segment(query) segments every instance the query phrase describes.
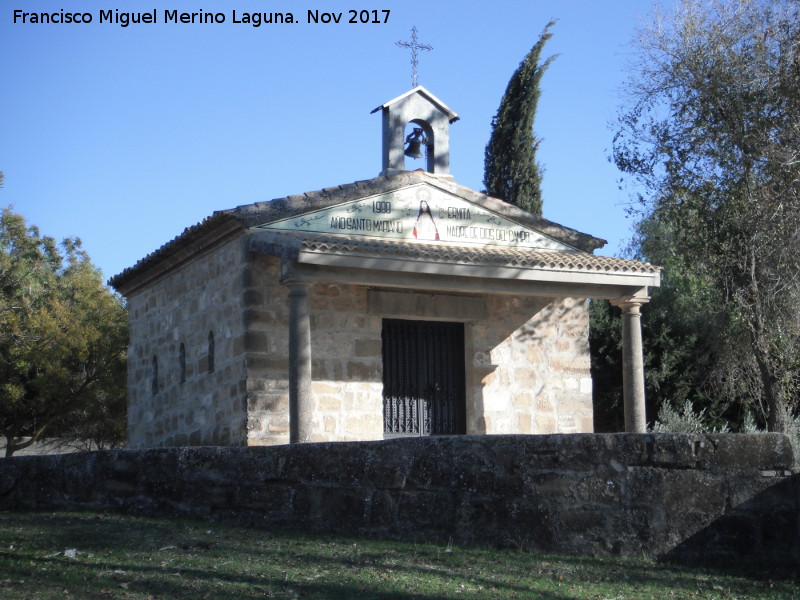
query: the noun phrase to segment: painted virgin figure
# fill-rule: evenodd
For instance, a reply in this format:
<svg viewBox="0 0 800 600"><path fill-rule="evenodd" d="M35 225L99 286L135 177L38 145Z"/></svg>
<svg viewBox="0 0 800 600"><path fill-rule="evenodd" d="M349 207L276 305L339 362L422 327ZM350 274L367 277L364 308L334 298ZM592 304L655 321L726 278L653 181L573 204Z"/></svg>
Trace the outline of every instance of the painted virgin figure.
<svg viewBox="0 0 800 600"><path fill-rule="evenodd" d="M414 237L419 240L434 240L438 241L440 237L433 215L427 201L421 199L419 209L413 231Z"/></svg>

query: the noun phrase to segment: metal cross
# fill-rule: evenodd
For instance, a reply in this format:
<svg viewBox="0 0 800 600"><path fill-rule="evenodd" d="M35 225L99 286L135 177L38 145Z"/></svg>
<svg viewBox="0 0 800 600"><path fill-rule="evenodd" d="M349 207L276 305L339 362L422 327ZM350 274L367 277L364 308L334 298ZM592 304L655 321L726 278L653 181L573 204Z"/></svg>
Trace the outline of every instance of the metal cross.
<svg viewBox="0 0 800 600"><path fill-rule="evenodd" d="M417 42L417 29L414 25L411 30L411 42L397 41L396 44L401 47L411 49L412 79L412 87L415 88L418 84L418 79L417 75L418 69L418 63L417 50L424 50L429 51L433 49L433 47L427 44L421 44Z"/></svg>

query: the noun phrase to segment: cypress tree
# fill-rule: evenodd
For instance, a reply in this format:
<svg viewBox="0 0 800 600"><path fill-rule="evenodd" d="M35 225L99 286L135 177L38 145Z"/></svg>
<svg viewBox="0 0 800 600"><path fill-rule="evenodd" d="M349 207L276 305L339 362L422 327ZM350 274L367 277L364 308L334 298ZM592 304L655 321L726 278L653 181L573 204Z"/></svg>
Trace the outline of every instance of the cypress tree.
<svg viewBox="0 0 800 600"><path fill-rule="evenodd" d="M550 29L556 22L552 21L547 24L538 40L510 79L496 115L492 121L492 133L485 150L484 186L487 194L499 198L537 215L542 215L542 204L541 189L542 169L536 160L536 154L540 141L533 133L533 125L540 93L540 82L544 73L556 56L552 56L540 63L540 58L543 47L552 36Z"/></svg>

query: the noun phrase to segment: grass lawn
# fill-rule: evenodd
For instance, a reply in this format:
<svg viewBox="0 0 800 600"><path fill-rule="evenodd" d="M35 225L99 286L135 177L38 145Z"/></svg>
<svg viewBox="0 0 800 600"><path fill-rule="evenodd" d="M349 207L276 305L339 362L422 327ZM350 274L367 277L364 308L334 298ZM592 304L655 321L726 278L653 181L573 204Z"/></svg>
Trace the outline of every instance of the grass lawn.
<svg viewBox="0 0 800 600"><path fill-rule="evenodd" d="M515 551L465 548L450 546L268 531L199 522L135 518L111 514L0 512L0 596L3 600L186 599L230 600L267 598L350 599L548 599L624 600L633 599L800 599L800 581L757 572L748 577L700 569L688 569L642 560L548 556Z"/></svg>

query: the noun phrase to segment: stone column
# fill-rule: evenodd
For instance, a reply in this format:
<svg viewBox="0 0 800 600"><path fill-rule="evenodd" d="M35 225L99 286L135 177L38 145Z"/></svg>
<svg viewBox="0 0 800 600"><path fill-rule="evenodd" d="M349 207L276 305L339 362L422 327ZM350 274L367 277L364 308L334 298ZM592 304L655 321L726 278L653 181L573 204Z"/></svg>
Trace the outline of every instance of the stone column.
<svg viewBox="0 0 800 600"><path fill-rule="evenodd" d="M311 390L311 344L308 293L309 284L290 284L289 343L289 403L290 443L302 443L311 441L311 429L313 413Z"/></svg>
<svg viewBox="0 0 800 600"><path fill-rule="evenodd" d="M645 387L643 355L641 328L641 306L648 301L649 297L631 297L618 300L612 303L622 309L622 344L623 366L623 389L625 428L625 432L646 433Z"/></svg>

